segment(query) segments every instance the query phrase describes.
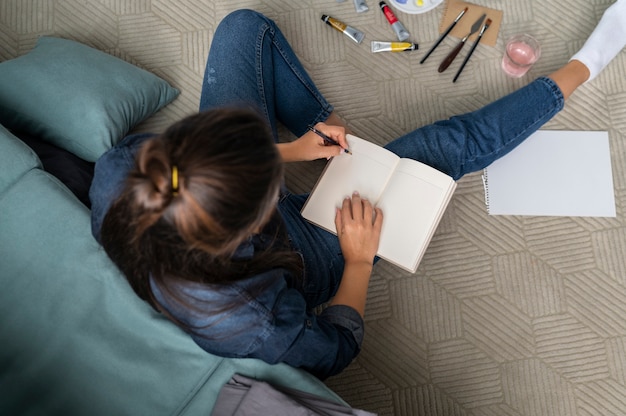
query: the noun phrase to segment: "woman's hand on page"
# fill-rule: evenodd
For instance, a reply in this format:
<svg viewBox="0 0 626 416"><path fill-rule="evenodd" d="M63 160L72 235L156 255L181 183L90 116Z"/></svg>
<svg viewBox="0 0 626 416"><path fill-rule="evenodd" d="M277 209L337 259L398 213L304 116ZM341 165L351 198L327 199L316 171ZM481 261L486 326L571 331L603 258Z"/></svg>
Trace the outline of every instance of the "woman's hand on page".
<svg viewBox="0 0 626 416"><path fill-rule="evenodd" d="M329 305L346 305L355 309L360 315L364 316L368 287L373 265L373 261L378 248L382 223L382 210L372 207L370 202L362 198L355 192L351 198L346 198L343 202L341 209L337 209L335 223L345 263L342 279L335 295Z"/></svg>
<svg viewBox="0 0 626 416"><path fill-rule="evenodd" d="M329 125L320 122L314 126L317 130L339 143L341 146L329 145L317 134L311 131L307 131L303 136L292 142L278 144L281 155L285 162L300 161L307 161L325 158L328 159L342 153L344 149L348 149L348 144L346 140L345 128L339 126Z"/></svg>
<svg viewBox="0 0 626 416"><path fill-rule="evenodd" d="M383 219L382 211L378 208L373 207L367 199L362 198L356 191L352 196L353 197L344 199L341 209L337 209L335 220L335 224L342 251L346 264L351 263L359 263L363 262L372 264L378 248Z"/></svg>

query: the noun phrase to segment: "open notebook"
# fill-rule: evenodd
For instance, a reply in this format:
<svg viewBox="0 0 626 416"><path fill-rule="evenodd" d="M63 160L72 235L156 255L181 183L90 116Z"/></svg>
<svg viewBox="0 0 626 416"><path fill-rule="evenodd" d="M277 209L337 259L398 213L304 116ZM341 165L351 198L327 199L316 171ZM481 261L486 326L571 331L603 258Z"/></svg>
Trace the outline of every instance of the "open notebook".
<svg viewBox="0 0 626 416"><path fill-rule="evenodd" d="M576 216L612 217L616 215L608 133L604 131L576 131L540 130L532 135L514 150L486 168L483 175L487 208L490 215Z"/></svg>
<svg viewBox="0 0 626 416"><path fill-rule="evenodd" d="M452 178L425 164L409 159L402 159L393 153L377 145L348 134L347 139L352 155L345 153L335 157L328 163L302 210L303 217L315 224L335 234L335 207L341 207L343 199L356 191L383 211L384 218L378 256L408 271L415 272L452 196L456 183Z"/></svg>

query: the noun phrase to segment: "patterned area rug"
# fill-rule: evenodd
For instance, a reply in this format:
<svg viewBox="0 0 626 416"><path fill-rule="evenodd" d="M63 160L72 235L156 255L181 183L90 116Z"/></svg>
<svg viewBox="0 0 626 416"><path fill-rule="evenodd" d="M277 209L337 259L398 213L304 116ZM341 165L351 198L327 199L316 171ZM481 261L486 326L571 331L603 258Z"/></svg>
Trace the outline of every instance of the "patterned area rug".
<svg viewBox="0 0 626 416"><path fill-rule="evenodd" d="M366 311L366 337L361 355L341 374L326 382L353 406L386 415L623 415L626 408L626 141L626 55L624 51L594 82L579 89L562 112L543 128L567 130L605 130L609 132L617 209L617 218L487 216L480 172L462 178L451 204L417 272L413 276L381 261L375 268ZM356 134L381 145L417 127L478 108L559 67L581 46L611 0L536 0L522 1L478 0L474 3L504 12L495 45L479 45L459 80L452 84L453 70L439 74L435 68L459 39L448 37L423 66L418 63L437 37L446 2L423 14L395 13L421 47L417 52L372 54L370 40L394 40L394 35L375 1L368 0L369 12L357 13L353 1L206 0L0 0L0 61L29 52L39 35L55 35L81 41L160 75L182 91L181 97L137 129L156 131L197 109L205 61L216 24L230 11L242 8L254 8L277 21L318 86ZM499 68L506 38L518 32L528 32L540 40L543 52L539 62L522 79L507 78ZM309 191L323 166L322 162L290 166L288 184L296 191ZM360 46L321 22L320 15L329 14L367 33Z"/></svg>

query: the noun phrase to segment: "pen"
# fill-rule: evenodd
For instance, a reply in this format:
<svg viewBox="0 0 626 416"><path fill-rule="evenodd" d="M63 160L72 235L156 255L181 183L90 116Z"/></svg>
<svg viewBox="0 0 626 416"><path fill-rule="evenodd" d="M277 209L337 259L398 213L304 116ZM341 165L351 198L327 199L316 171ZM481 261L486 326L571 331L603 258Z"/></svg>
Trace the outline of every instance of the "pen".
<svg viewBox="0 0 626 416"><path fill-rule="evenodd" d="M309 130L321 137L324 141L326 143L330 145L341 146L338 142L331 138L326 135L312 126L308 126L308 130ZM352 154L352 152L351 151L347 149L343 149L345 153Z"/></svg>

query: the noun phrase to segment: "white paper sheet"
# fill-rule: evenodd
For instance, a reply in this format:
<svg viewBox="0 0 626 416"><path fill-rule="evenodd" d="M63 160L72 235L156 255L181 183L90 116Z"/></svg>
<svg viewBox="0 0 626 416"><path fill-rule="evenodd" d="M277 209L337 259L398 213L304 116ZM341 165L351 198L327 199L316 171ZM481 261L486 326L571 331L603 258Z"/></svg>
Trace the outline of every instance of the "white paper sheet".
<svg viewBox="0 0 626 416"><path fill-rule="evenodd" d="M484 172L485 188L485 197L489 215L575 216L615 217L616 215L608 133L604 131L564 131L542 130L535 133L513 151L486 168Z"/></svg>

